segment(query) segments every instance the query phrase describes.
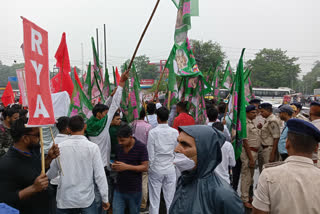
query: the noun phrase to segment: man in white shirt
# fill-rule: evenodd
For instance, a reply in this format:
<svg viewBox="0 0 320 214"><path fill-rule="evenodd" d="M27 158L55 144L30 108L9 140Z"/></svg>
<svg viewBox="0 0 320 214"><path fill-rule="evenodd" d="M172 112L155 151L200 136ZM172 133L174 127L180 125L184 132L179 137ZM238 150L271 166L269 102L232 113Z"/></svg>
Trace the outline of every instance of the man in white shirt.
<svg viewBox="0 0 320 214"><path fill-rule="evenodd" d="M224 180L228 183L230 184L229 166L233 168L236 164L235 158L234 151L233 147L231 143L227 141L225 141L225 142L221 148L222 156L222 161L215 169L215 173L217 174ZM223 125L221 122L217 122L213 124L213 127L219 130L219 131L223 131Z"/></svg>
<svg viewBox="0 0 320 214"><path fill-rule="evenodd" d="M147 116L145 117L145 121L149 123L152 127L153 128L155 128L158 124L156 112L157 108L158 109L162 106L159 102L155 104L156 103L150 102L147 105Z"/></svg>
<svg viewBox="0 0 320 214"><path fill-rule="evenodd" d="M159 214L159 208L161 188L162 188L164 197L166 203L167 211L168 212L175 193L176 181L176 175L175 168L173 163L175 155L174 150L177 144L177 138L179 134L177 130L172 128L168 124L169 111L166 107L162 107L157 110L157 120L159 124L156 128L152 129L149 133L148 142L147 146L149 158L149 197L150 203L149 214Z"/></svg>
<svg viewBox="0 0 320 214"><path fill-rule="evenodd" d="M129 72L127 71L121 75L121 77L119 85L116 89L115 93L113 96L111 104L109 108L108 107L110 99L107 100L106 105L101 104L97 104L92 111L93 115L87 122L87 127L86 134L90 141L98 145L103 163L108 179L113 179L110 174L111 170L110 165L111 141L109 131L110 125L112 121L114 115L120 106L120 102L122 97L122 91L126 81L129 76ZM98 210L102 211L98 214L103 213L101 208L101 198L98 191L96 191L96 202L98 206ZM109 192L109 197L112 201L112 192ZM111 186L109 189L112 190ZM112 183L110 181L110 186Z"/></svg>
<svg viewBox="0 0 320 214"><path fill-rule="evenodd" d="M208 120L209 118L208 126L212 127L213 123L217 122L221 122L218 119L219 112L218 111L215 107L211 107L213 108L209 108L207 112ZM222 128L224 128L222 132L223 132L226 138L226 141L231 141L231 136L229 131L226 125L224 125L224 127Z"/></svg>
<svg viewBox="0 0 320 214"><path fill-rule="evenodd" d="M87 140L84 134L86 126L82 117L80 116L75 116L70 118L69 123L69 127L71 134L69 139L59 144L60 154L60 161L63 168L63 176L60 177L59 184L57 191L57 214L67 214L76 212L87 213L96 213L97 211L96 203L94 201L95 197L94 188L94 183L96 183L102 198L102 205L104 210L109 209L110 205L108 202L108 186L99 149L97 145ZM49 171L46 173L49 179L55 178L59 173L60 168L58 163L55 161L51 163Z"/></svg>
<svg viewBox="0 0 320 214"><path fill-rule="evenodd" d="M59 145L62 142L66 141L69 137L70 132L69 131L68 127L69 121L69 117L61 116L63 117L58 118L56 125L57 130L58 128L59 133L55 138L54 140L55 144ZM52 201L52 205L51 209L53 210L52 213L55 213L56 207L56 193L59 182L60 176L55 177L57 178L51 179L50 184L52 185L54 194L54 200ZM53 143L53 141L51 141L50 147L52 147ZM63 174L63 172L60 173Z"/></svg>

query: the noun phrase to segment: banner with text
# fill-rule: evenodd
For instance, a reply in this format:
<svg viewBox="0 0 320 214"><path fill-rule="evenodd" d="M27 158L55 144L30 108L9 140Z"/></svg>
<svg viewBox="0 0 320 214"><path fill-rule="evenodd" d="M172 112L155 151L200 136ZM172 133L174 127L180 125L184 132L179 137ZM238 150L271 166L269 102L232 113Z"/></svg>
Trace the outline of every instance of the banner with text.
<svg viewBox="0 0 320 214"><path fill-rule="evenodd" d="M25 67L25 74L27 97L29 109L29 115L28 126L37 126L50 125L55 123L53 108L49 83L48 46L48 33L44 30L28 20L23 17L24 43Z"/></svg>
<svg viewBox="0 0 320 214"><path fill-rule="evenodd" d="M27 98L26 83L25 77L25 73L24 69L17 69L16 72L18 80L19 90L20 88L20 94L22 102L23 107L24 106L28 106Z"/></svg>

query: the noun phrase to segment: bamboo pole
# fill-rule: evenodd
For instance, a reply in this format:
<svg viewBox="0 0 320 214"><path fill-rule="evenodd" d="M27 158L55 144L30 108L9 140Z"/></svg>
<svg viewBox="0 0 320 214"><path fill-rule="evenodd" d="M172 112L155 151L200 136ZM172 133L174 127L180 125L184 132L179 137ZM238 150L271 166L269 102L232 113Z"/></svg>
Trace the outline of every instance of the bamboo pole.
<svg viewBox="0 0 320 214"><path fill-rule="evenodd" d="M44 148L43 135L43 131L42 127L39 127L40 134L40 138L41 152L41 173L44 174L45 174L45 163Z"/></svg>
<svg viewBox="0 0 320 214"><path fill-rule="evenodd" d="M170 107L171 95L171 91L169 91L168 96L168 103L167 107L170 111Z"/></svg>
<svg viewBox="0 0 320 214"><path fill-rule="evenodd" d="M161 73L159 80L157 84L157 87L155 91L155 95L154 95L153 99L154 101L155 97L157 97L160 84L162 80L164 74L165 68L164 68Z"/></svg>
<svg viewBox="0 0 320 214"><path fill-rule="evenodd" d="M135 50L128 67L128 68L126 69L130 71L132 64L138 50L144 36L148 28L155 13L160 2L160 0L157 0L156 4L149 19L141 36Z"/></svg>

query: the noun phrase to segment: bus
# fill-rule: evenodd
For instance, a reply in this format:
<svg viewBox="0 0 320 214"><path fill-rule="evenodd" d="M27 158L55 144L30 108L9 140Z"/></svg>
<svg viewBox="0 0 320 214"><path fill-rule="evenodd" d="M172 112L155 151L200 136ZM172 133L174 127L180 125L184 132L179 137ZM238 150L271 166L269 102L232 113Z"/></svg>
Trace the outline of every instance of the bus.
<svg viewBox="0 0 320 214"><path fill-rule="evenodd" d="M264 103L265 102L268 102L272 104L282 104L283 102L284 96L293 95L295 94L295 91L293 89L285 87L280 87L278 88L253 88L253 92L255 96L262 99Z"/></svg>

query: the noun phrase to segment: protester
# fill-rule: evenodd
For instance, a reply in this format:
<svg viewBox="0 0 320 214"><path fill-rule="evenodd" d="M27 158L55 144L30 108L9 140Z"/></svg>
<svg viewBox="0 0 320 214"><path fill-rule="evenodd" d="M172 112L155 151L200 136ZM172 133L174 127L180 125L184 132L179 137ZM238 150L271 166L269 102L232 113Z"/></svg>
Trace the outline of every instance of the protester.
<svg viewBox="0 0 320 214"><path fill-rule="evenodd" d="M250 202L250 198L249 191L250 187L253 183L254 171L258 155L258 151L261 145L260 135L260 131L255 125L253 121L256 118L257 114L256 106L252 105L246 106L246 112L247 134L247 138L243 140L243 144L242 151L240 158L242 163L241 172L241 198L246 208L252 209L252 206Z"/></svg>
<svg viewBox="0 0 320 214"><path fill-rule="evenodd" d="M208 120L209 118L208 126L212 127L212 125L216 122L221 122L218 119L218 110L214 107L210 108L209 108L207 112ZM231 140L231 136L226 125L224 125L223 130L223 132L226 138L226 141L230 142Z"/></svg>
<svg viewBox="0 0 320 214"><path fill-rule="evenodd" d="M13 122L19 118L19 110L8 106L8 108L7 106L2 114L3 118L3 121L1 125L0 123L0 157L4 155L9 149L13 144L13 140L10 133L10 129Z"/></svg>
<svg viewBox="0 0 320 214"><path fill-rule="evenodd" d="M142 107L140 114L139 120L135 120L133 123L133 136L139 141L147 146L149 131L151 130L152 126L146 122L144 120L145 116L146 116L144 107L143 109ZM142 196L141 207L141 212L143 212L147 210L148 194L148 174L147 172L143 172L142 175Z"/></svg>
<svg viewBox="0 0 320 214"><path fill-rule="evenodd" d="M102 200L103 207L106 211L110 206L108 202L108 186L104 171L103 165L98 146L88 140L84 135L86 126L82 117L80 116L74 116L70 118L68 127L70 130L71 136L65 141L60 143L59 146L61 154L60 159L61 166L63 170L63 176L60 176L59 187L57 190L57 214L71 214L75 212L90 213L96 213L97 211L96 203L94 201L95 197L94 188L94 183L97 184ZM53 161L47 174L49 179L55 178L61 171L60 166L57 161Z"/></svg>
<svg viewBox="0 0 320 214"><path fill-rule="evenodd" d="M110 160L113 161L116 159L117 148L118 148L117 134L121 125L121 118L119 113L117 112L116 111L113 117L113 121L112 119L110 126L109 131L111 142L111 149Z"/></svg>
<svg viewBox="0 0 320 214"><path fill-rule="evenodd" d="M67 140L69 137L70 132L68 128L69 122L69 117L63 117L65 116L58 118L56 125L57 129L59 130L59 134L55 137L54 142L54 143L58 145L63 142ZM52 201L51 206L51 214L57 213L56 212L56 191L59 184L60 176L57 176L57 177L50 180L50 184L52 185L54 198ZM53 141L52 140L50 147L53 145Z"/></svg>
<svg viewBox="0 0 320 214"><path fill-rule="evenodd" d="M309 112L310 116L309 120L313 122L311 123L320 130L320 103L318 102L312 102L310 105L310 110ZM320 157L318 156L320 153L319 151L314 152L314 153L312 158L316 166L317 165L318 165Z"/></svg>
<svg viewBox="0 0 320 214"><path fill-rule="evenodd" d="M149 158L149 172L148 170L149 178L149 193L150 205L149 214L158 214L159 212L160 197L161 189L163 193L168 213L175 192L176 182L176 175L175 168L173 163L175 155L174 150L177 144L177 138L179 134L177 130L173 128L169 127L168 122L169 115L169 111L166 107L162 107L157 110L157 114L158 126L149 132L148 142L147 146Z"/></svg>
<svg viewBox="0 0 320 214"><path fill-rule="evenodd" d="M288 154L285 146L288 134L288 128L286 124L287 121L293 117L293 114L294 112L290 105L282 105L279 109L279 116L281 120L285 122L285 126L281 133L278 145L278 150L282 160L283 162L288 156Z"/></svg>
<svg viewBox="0 0 320 214"><path fill-rule="evenodd" d="M175 195L169 211L170 214L177 214L192 213L207 214L212 213L237 214L244 213L243 205L237 193L232 189L230 185L223 181L214 173L214 168L222 161L221 147L225 140L225 138L221 132L207 126L198 125L192 126L179 127L180 133L178 140L179 143L174 152L182 153L195 162L195 167L190 171L184 171L178 182Z"/></svg>
<svg viewBox="0 0 320 214"><path fill-rule="evenodd" d="M127 207L131 214L136 214L140 213L140 209L142 194L142 172L146 172L148 169L148 155L146 146L142 143L132 136L132 129L128 125L124 125L119 129L118 136L118 141L120 146L118 152L117 156L117 160L112 165L112 169L118 172L117 179L116 187L114 193L113 203L112 206L113 210L113 214L124 214L125 208Z"/></svg>
<svg viewBox="0 0 320 214"><path fill-rule="evenodd" d="M145 121L149 123L152 127L153 128L154 128L158 125L156 113L155 114L156 110L156 104L152 102L149 102L147 105L147 116L145 117Z"/></svg>
<svg viewBox="0 0 320 214"><path fill-rule="evenodd" d="M50 199L47 187L49 182L47 177L45 174L41 174L41 158L39 141L40 139L39 128L26 128L25 125L27 121L23 118L17 120L10 126L10 130L13 141L13 146L9 148L8 152L0 159L0 203L5 203L12 207L18 209L21 214L44 214L49 213L49 203ZM59 156L59 149L57 145L53 145L49 151L45 159L45 168L48 169L52 160Z"/></svg>
<svg viewBox="0 0 320 214"><path fill-rule="evenodd" d="M294 105L297 109L297 113L296 117L297 119L301 119L305 121L309 121L308 118L307 119L304 115L303 116L301 112L302 108L302 104L300 103L293 103L290 105Z"/></svg>
<svg viewBox="0 0 320 214"><path fill-rule="evenodd" d="M293 117L294 118L296 118L298 114L298 110L296 106L294 105L290 105L290 106L293 110L292 118Z"/></svg>
<svg viewBox="0 0 320 214"><path fill-rule="evenodd" d="M215 173L228 183L230 184L230 178L229 167L234 167L236 164L235 156L234 151L232 144L228 141L226 140L221 148L222 156L222 160L220 164L215 168ZM220 131L223 132L224 128L224 125L220 122L216 122L214 123L213 123L212 127L215 128Z"/></svg>
<svg viewBox="0 0 320 214"><path fill-rule="evenodd" d="M186 101L182 102L179 102L176 106L176 110L179 115L174 119L173 128L174 128L178 130L179 125L180 126L184 126L195 125L195 121L193 117L192 116L188 114L187 109L188 102Z"/></svg>
<svg viewBox="0 0 320 214"><path fill-rule="evenodd" d="M262 172L259 178L258 186L254 198L253 205L254 207L253 214L274 213L282 213L299 214L303 213L314 214L319 213L320 207L320 194L320 179L316 179L320 177L320 170L312 164L312 153L318 149L318 143L320 140L320 132L315 126L308 122L298 119L291 119L287 121L288 133L288 138L286 142L286 147L289 157L284 161L282 165L266 168Z"/></svg>
<svg viewBox="0 0 320 214"><path fill-rule="evenodd" d="M227 106L225 102L223 101L221 101L218 106L218 112L219 112L218 116L218 120L222 122L225 114L226 112L226 108Z"/></svg>
<svg viewBox="0 0 320 214"><path fill-rule="evenodd" d="M129 74L128 70L121 75L120 82L113 96L111 104L109 109L106 105L101 104L97 104L92 110L93 116L87 121L87 125L86 134L89 138L89 140L99 146L101 156L107 177L108 180L112 180L112 175L110 175L111 171L110 164L111 142L109 131L109 128L115 112L119 109L122 96L122 91L126 81L128 78ZM101 196L99 195L99 191L95 190L96 196L95 200L97 204L98 210L100 210L99 214L103 212L101 200ZM110 192L109 193L109 197L112 197L112 192L110 191L114 188L111 186L109 188ZM111 181L109 185L112 185Z"/></svg>
<svg viewBox="0 0 320 214"><path fill-rule="evenodd" d="M266 119L266 120L265 124L259 124L258 127L261 131L262 147L263 164L276 161L277 159L278 151L278 143L280 136L280 129L278 121L276 117L273 113L272 106L270 103L262 103L259 107L261 115Z"/></svg>

